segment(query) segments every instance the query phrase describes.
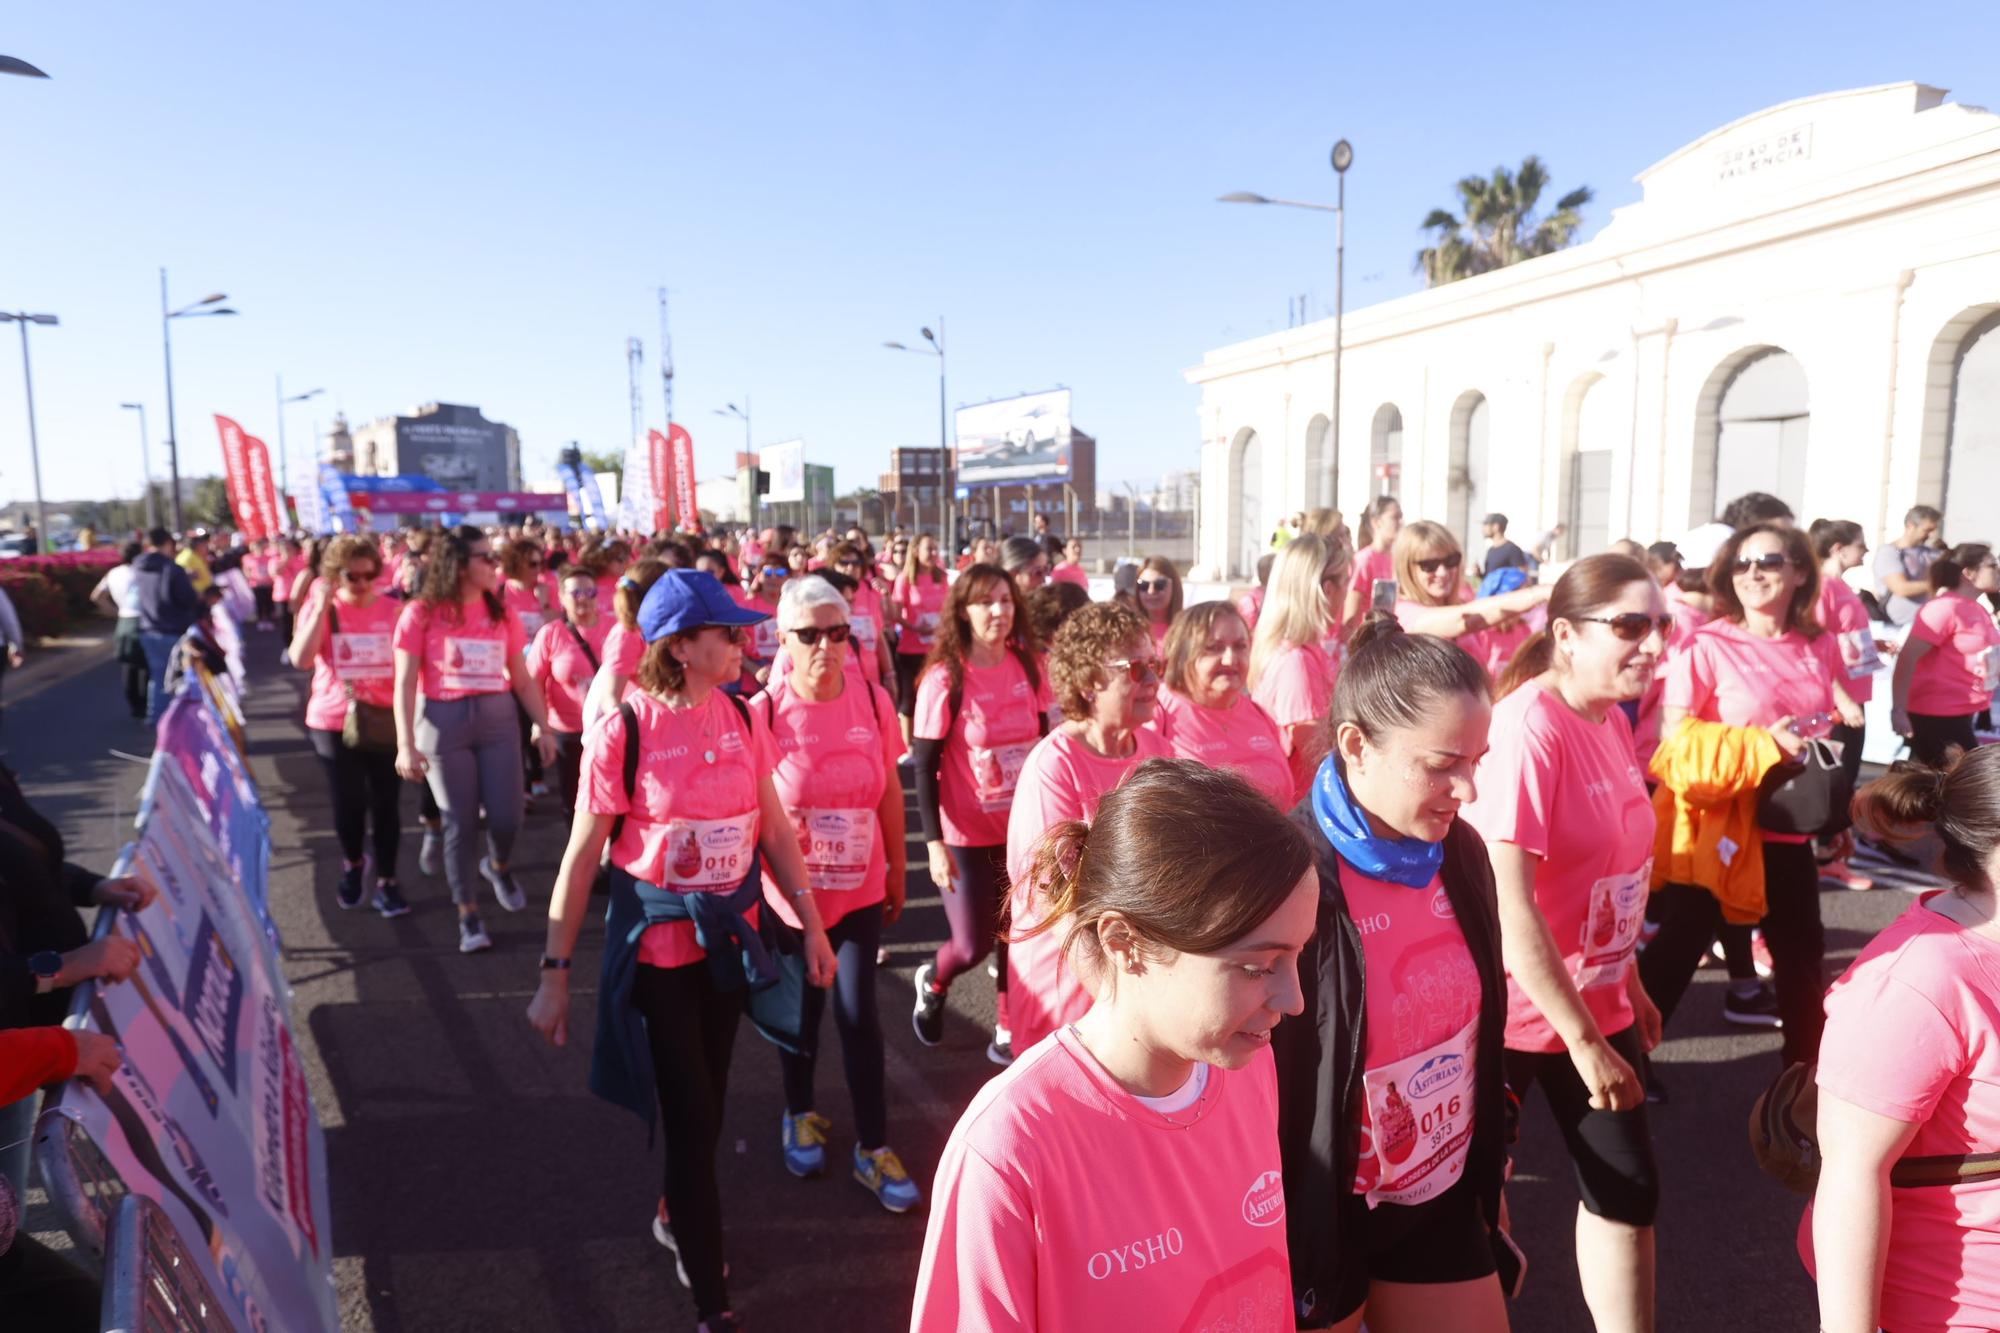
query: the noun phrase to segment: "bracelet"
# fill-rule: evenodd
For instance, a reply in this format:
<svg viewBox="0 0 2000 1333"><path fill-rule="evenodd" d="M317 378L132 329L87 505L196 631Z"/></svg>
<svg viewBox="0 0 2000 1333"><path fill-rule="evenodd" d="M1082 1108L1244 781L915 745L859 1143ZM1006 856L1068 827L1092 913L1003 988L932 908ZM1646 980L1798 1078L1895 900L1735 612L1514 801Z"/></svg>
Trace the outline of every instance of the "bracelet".
<svg viewBox="0 0 2000 1333"><path fill-rule="evenodd" d="M788 890L788 896L796 902L805 898L813 891L809 885L805 887L797 890Z"/></svg>
<svg viewBox="0 0 2000 1333"><path fill-rule="evenodd" d="M570 958L560 958L548 955L541 957L540 968L544 971L569 971L573 963Z"/></svg>

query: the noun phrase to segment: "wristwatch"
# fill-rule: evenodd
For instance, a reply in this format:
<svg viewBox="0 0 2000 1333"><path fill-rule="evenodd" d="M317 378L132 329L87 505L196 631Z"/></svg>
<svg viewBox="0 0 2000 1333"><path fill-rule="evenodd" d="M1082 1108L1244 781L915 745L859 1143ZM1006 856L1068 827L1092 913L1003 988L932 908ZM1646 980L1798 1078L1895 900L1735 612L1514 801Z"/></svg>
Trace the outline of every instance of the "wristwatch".
<svg viewBox="0 0 2000 1333"><path fill-rule="evenodd" d="M559 958L548 955L544 955L541 959L540 966L541 970L548 971L554 970L565 971L571 968L572 960L568 958Z"/></svg>
<svg viewBox="0 0 2000 1333"><path fill-rule="evenodd" d="M62 955L54 950L44 950L31 955L27 961L30 972L37 978L37 994L46 993L54 988L54 983L63 966Z"/></svg>

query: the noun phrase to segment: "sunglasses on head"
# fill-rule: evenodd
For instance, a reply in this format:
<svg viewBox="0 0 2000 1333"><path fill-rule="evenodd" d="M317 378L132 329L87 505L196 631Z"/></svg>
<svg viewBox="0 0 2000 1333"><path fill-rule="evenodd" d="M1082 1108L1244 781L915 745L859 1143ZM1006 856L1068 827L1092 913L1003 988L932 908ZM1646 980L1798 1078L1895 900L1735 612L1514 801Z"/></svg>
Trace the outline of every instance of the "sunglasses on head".
<svg viewBox="0 0 2000 1333"><path fill-rule="evenodd" d="M1415 567L1425 574L1434 574L1441 569L1456 570L1460 568L1462 563L1462 555L1457 552L1439 557L1420 558L1414 561Z"/></svg>
<svg viewBox="0 0 2000 1333"><path fill-rule="evenodd" d="M1157 593L1170 591L1172 587L1171 581L1166 579L1143 579L1137 581L1135 585L1137 591L1141 593Z"/></svg>
<svg viewBox="0 0 2000 1333"><path fill-rule="evenodd" d="M851 628L849 624L842 623L827 627L799 627L790 632L804 645L811 647L818 645L823 637L830 645L838 645L847 642L850 636Z"/></svg>
<svg viewBox="0 0 2000 1333"><path fill-rule="evenodd" d="M1575 617L1579 620L1607 625L1619 639L1629 642L1641 641L1656 629L1663 641L1671 638L1674 628L1673 618L1669 615L1654 617L1634 612L1605 617L1591 616Z"/></svg>
<svg viewBox="0 0 2000 1333"><path fill-rule="evenodd" d="M1755 569L1772 574L1777 574L1792 564L1791 558L1784 553L1772 552L1755 557L1739 556L1734 562L1734 573L1741 575Z"/></svg>

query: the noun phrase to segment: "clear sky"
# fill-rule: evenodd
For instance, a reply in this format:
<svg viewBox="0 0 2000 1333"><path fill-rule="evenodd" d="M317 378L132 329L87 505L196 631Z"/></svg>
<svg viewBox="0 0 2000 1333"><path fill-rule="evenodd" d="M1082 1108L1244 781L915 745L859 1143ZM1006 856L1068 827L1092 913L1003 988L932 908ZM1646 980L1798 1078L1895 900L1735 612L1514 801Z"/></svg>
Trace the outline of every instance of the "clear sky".
<svg viewBox="0 0 2000 1333"><path fill-rule="evenodd" d="M622 449L628 432L625 338L644 339L648 421L659 424L657 286L673 291L678 417L692 428L702 475L725 470L743 432L713 410L749 396L758 444L801 436L844 491L877 480L890 446L936 441L935 363L880 347L945 316L953 404L1067 384L1078 425L1100 438L1100 486L1197 463L1196 395L1180 373L1212 345L1281 328L1298 294L1316 319L1332 308L1331 218L1211 202L1230 189L1330 200L1329 144L1349 137L1348 307L1411 292L1419 221L1460 176L1539 152L1563 190L1595 186L1589 231L1637 196L1634 173L1728 120L1799 95L1914 78L1972 104L2000 103L2000 7L1963 2L1490 6L1126 3L457 3L369 0L317 6L212 2L192 5L16 5L0 49L45 68L52 80L0 79L8 206L0 210L0 309L57 312L63 326L32 331L45 489L50 499L138 494L136 421L118 403L143 400L164 472L158 268L168 266L177 303L225 290L241 317L176 323L176 391L184 475L220 470L211 412L228 413L276 447L274 375L327 397L290 410L293 455L336 409L361 422L434 400L471 403L519 429L531 479L566 441ZM15 331L0 327L0 500L32 495Z"/></svg>

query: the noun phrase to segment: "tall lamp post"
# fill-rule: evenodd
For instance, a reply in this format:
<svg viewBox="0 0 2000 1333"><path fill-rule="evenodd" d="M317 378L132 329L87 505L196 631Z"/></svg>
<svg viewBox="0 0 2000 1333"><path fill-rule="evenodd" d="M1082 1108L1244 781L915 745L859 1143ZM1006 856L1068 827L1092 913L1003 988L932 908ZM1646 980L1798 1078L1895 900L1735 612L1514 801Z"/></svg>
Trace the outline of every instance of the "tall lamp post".
<svg viewBox="0 0 2000 1333"><path fill-rule="evenodd" d="M48 533L39 463L38 439L34 406L28 336L28 326L32 324L54 326L59 323L57 315L0 312L0 322L16 322L20 327L23 360L24 384L36 509L37 554L47 550Z"/></svg>
<svg viewBox="0 0 2000 1333"><path fill-rule="evenodd" d="M751 415L749 411L750 397L746 392L745 403L742 407L729 402L724 409L714 409L716 415L740 419L744 425L745 435L744 456L751 458L750 466L753 476L752 492L749 498L749 509L748 520L753 527L761 527L761 503L754 484L756 461L753 455Z"/></svg>
<svg viewBox="0 0 2000 1333"><path fill-rule="evenodd" d="M167 271L164 267L160 270L163 350L168 420L168 438L170 495L169 499L172 527L177 534L183 530L180 479L178 468L177 426L174 402L170 334L173 319L203 316L234 316L237 311L219 304L227 299L223 293L215 293L181 309L171 309L168 298Z"/></svg>
<svg viewBox="0 0 2000 1333"><path fill-rule="evenodd" d="M1331 148L1330 161L1337 177L1337 197L1334 205L1269 197L1249 192L1234 192L1220 196L1218 202L1275 205L1334 213L1336 229L1336 282L1332 414L1330 421L1331 462L1337 476L1340 455L1342 368L1344 321L1344 221L1345 175L1353 160L1353 150L1350 142L1342 138Z"/></svg>
<svg viewBox="0 0 2000 1333"><path fill-rule="evenodd" d="M307 401L324 393L323 387L290 396L284 394L282 373L276 377L277 419L280 459L280 501L281 509L287 502L286 498L289 494L287 454L285 435L285 407L290 404ZM291 524L286 523L288 531Z"/></svg>
<svg viewBox="0 0 2000 1333"><path fill-rule="evenodd" d="M944 321L940 315L935 333L930 327L922 327L919 332L930 348L911 347L897 341L884 342L884 347L893 350L936 356L938 360L939 381L939 448L938 473L939 537L948 559L955 548L955 535L952 531L950 489L946 483L949 461L946 384L947 380L946 348L943 341Z"/></svg>
<svg viewBox="0 0 2000 1333"><path fill-rule="evenodd" d="M156 501L153 493L150 472L149 446L145 421L145 411L143 403L122 403L120 408L137 411L141 440L142 469L145 521L146 526L149 531L158 525Z"/></svg>

